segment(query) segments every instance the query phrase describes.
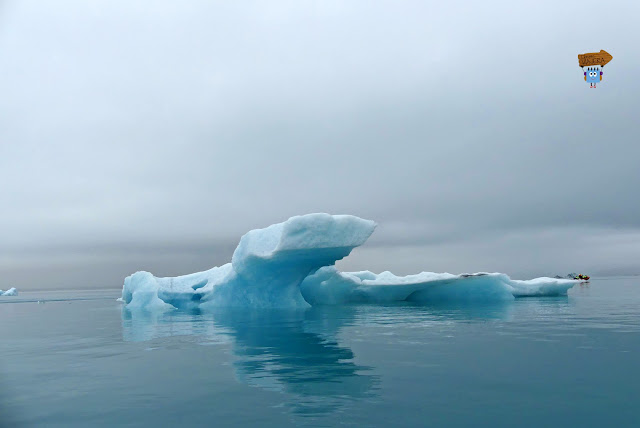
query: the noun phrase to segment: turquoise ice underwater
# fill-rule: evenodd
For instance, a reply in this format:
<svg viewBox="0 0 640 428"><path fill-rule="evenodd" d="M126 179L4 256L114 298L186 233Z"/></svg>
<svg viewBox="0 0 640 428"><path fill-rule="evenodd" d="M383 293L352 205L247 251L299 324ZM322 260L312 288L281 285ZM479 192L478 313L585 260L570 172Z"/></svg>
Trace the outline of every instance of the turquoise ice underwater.
<svg viewBox="0 0 640 428"><path fill-rule="evenodd" d="M0 425L5 426L344 426L638 426L640 326L639 277L593 279L590 284L565 285L544 280L518 283L501 274L474 276L422 274L405 278L382 274L336 272L332 267L320 267L297 295L289 285L303 273L293 274L280 283L282 263L265 266L264 257L289 262L291 255L316 268L299 243L308 242L308 227L288 229L278 237L300 237L279 246L273 242L245 243L243 266L265 275L267 288L284 283L277 300L260 291L260 283L237 278L244 267L228 266L216 274L206 273L170 280L142 274L144 281L131 285L130 305L138 292L138 305L128 309L125 283L124 303L115 302L118 291L25 293L0 299L0 322L5 327L0 344L4 362L0 371ZM232 283L241 289L214 291L215 287ZM331 259L338 252L324 251L323 260Z"/></svg>

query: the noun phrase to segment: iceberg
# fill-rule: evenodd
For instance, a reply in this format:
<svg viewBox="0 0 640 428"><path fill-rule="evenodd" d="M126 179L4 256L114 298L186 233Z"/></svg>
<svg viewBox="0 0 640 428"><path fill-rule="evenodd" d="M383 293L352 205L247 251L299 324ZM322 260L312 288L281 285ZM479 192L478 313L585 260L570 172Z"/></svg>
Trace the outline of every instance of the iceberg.
<svg viewBox="0 0 640 428"><path fill-rule="evenodd" d="M309 274L324 266L331 265L350 254L352 249L363 244L374 231L376 224L372 221L348 215L311 214L293 217L282 223L275 224L263 229L252 230L243 236L232 257L232 262L203 272L172 278L157 278L147 272L138 272L126 278L123 288L122 298L128 309L169 309L162 302L181 309L203 309L217 307L307 307L311 306L302 297L299 286Z"/></svg>
<svg viewBox="0 0 640 428"><path fill-rule="evenodd" d="M16 288L14 287L15 288L10 288L10 289L4 292L1 289L0 292L0 296L17 296L18 294L18 292Z"/></svg>
<svg viewBox="0 0 640 428"><path fill-rule="evenodd" d="M156 277L148 272L136 272L125 279L122 292L122 300L127 309L136 311L205 310L221 307L286 308L305 308L317 305L336 305L352 303L385 303L406 301L424 303L450 301L458 302L505 301L528 296L551 296L566 295L568 290L580 281L551 278L539 278L527 281L513 280L501 273L454 274L423 272L415 275L397 276L389 272L377 274L368 271L356 272L340 272L335 267L335 262L349 255L353 249L365 243L376 228L375 222L348 215L333 215L317 213L292 217L284 222L251 231L242 236L230 263L205 271L182 276L165 278Z"/></svg>
<svg viewBox="0 0 640 428"><path fill-rule="evenodd" d="M415 275L397 276L388 271L377 274L368 271L356 272L340 272L334 267L323 267L307 277L301 284L300 288L303 298L312 305L332 305L350 303L387 303L404 301L421 303L438 302L492 302L513 300L517 297L534 296L555 296L566 295L568 290L575 285L576 281L542 277L530 281L512 280L507 275L499 273L456 274L424 272Z"/></svg>

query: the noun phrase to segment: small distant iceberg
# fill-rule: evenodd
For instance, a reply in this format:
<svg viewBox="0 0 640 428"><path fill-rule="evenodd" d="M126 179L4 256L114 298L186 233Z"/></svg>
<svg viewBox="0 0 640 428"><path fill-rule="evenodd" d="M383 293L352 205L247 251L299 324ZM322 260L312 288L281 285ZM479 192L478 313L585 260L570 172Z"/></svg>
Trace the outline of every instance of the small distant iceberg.
<svg viewBox="0 0 640 428"><path fill-rule="evenodd" d="M526 281L514 280L501 273L454 274L423 272L415 275L397 276L389 272L377 274L368 271L356 272L340 272L334 267L335 262L349 255L353 249L363 244L375 230L376 222L348 215L332 215L319 213L293 217L284 222L251 231L243 236L233 255L231 263L202 272L171 278L158 278L147 272L137 272L125 279L121 298L128 310L163 311L179 309L192 309L205 310L220 307L302 308L319 305L336 305L352 303L383 303L409 301L422 303L439 302L477 302L502 301L529 296L561 296L580 281L544 277Z"/></svg>
<svg viewBox="0 0 640 428"><path fill-rule="evenodd" d="M0 292L0 296L17 296L18 294L18 292L16 288L10 288L10 289L4 292L1 289Z"/></svg>

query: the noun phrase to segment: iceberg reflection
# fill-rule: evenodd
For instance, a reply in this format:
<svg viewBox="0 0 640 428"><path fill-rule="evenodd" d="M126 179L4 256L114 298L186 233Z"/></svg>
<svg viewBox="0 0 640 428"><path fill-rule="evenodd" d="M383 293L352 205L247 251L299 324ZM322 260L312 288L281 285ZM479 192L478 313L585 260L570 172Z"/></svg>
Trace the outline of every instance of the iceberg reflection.
<svg viewBox="0 0 640 428"><path fill-rule="evenodd" d="M122 309L123 340L128 341L143 341L172 336L195 336L201 344L230 343L235 360L233 364L236 378L241 383L288 395L286 403L293 413L303 416L311 416L333 411L350 401L374 396L379 382L378 377L370 372L371 368L356 364L354 352L349 348L338 344L337 336L341 328L352 323L355 315L356 308L326 308L295 310L262 309L258 310L228 309L205 313L176 311L167 313L151 313Z"/></svg>

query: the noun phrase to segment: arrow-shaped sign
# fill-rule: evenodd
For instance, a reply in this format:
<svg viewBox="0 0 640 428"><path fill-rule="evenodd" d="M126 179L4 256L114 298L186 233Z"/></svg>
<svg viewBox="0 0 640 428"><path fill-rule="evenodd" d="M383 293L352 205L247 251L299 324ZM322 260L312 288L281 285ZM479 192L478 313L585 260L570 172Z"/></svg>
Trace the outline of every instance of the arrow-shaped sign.
<svg viewBox="0 0 640 428"><path fill-rule="evenodd" d="M602 49L599 53L587 53L578 55L579 63L580 67L600 65L603 66L612 60L612 55Z"/></svg>

